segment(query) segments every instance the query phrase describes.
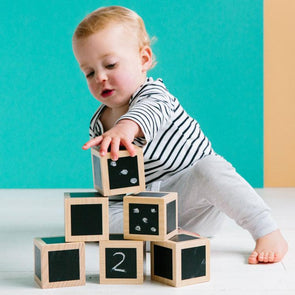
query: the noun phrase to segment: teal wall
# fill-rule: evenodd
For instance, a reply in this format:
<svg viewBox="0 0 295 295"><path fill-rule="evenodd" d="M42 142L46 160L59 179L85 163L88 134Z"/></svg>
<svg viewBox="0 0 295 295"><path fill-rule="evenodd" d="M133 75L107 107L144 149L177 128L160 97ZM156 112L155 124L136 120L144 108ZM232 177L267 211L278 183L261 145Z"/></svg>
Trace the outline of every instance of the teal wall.
<svg viewBox="0 0 295 295"><path fill-rule="evenodd" d="M168 88L183 104L187 111L199 121L203 130L210 138L215 150L229 160L246 179L255 187L263 187L263 21L262 16L263 2L250 0L218 0L173 1L157 0L127 1L25 0L13 1L1 0L0 5L0 45L1 67L0 92L1 105L0 110L0 188L92 188L92 178L90 152L82 151L81 147L88 138L88 126L91 115L97 108L97 101L89 94L84 78L77 65L71 50L71 36L78 22L88 13L100 6L111 5L123 5L135 10L143 17L150 35L159 39L153 47L159 64L149 73L155 77L162 77Z"/></svg>

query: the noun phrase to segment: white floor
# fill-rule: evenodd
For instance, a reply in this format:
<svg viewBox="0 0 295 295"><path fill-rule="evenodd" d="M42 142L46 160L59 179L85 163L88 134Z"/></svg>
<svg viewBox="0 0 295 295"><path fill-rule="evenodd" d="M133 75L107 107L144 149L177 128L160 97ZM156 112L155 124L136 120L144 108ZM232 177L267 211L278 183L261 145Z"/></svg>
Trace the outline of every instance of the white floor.
<svg viewBox="0 0 295 295"><path fill-rule="evenodd" d="M147 270L146 279L143 285L99 285L98 280L98 246L94 243L86 245L86 267L87 281L86 286L52 289L40 289L33 279L33 237L41 237L63 235L64 229L64 214L63 195L64 191L78 191L76 190L0 190L0 240L0 295L13 294L17 295L28 294L74 294L127 294L131 292L135 294L219 294L252 295L256 294L271 295L295 294L295 188L288 188L272 189L257 189L258 193L263 197L273 210L273 214L289 244L289 251L283 262L269 265L247 265L247 258L254 246L254 242L248 233L240 228L232 221L228 219L217 237L211 239L211 282L179 288L174 288L158 283L150 281L149 253L147 259Z"/></svg>

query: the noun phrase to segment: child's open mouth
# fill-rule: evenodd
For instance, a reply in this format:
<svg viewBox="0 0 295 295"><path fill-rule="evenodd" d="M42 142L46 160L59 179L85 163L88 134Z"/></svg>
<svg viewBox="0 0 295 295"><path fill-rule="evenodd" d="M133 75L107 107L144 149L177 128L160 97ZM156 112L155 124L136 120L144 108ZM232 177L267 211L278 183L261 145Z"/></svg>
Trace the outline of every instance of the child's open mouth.
<svg viewBox="0 0 295 295"><path fill-rule="evenodd" d="M113 94L114 90L108 89L104 89L106 90L103 90L101 94L103 96L101 97L105 97L104 98L109 96Z"/></svg>

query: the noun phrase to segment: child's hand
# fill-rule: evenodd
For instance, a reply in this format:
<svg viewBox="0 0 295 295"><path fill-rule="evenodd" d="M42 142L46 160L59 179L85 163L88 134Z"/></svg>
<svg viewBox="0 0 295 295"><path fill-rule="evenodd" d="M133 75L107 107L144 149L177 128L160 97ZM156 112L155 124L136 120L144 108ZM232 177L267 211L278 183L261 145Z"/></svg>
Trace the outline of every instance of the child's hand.
<svg viewBox="0 0 295 295"><path fill-rule="evenodd" d="M92 139L83 145L85 146L81 147L85 150L95 146L100 146L100 155L103 156L107 153L109 146L111 146L111 159L114 161L118 160L118 154L120 145L125 146L131 157L135 156L136 152L132 143L135 137L143 135L141 130L139 126L134 122L130 120L121 120L112 128L106 132L102 134L102 135Z"/></svg>

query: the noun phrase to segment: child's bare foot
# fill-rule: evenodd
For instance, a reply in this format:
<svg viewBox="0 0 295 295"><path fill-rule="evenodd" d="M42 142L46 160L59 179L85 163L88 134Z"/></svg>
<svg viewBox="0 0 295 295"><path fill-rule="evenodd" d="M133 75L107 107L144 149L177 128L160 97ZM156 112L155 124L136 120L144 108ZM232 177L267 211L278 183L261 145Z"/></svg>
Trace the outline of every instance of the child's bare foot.
<svg viewBox="0 0 295 295"><path fill-rule="evenodd" d="M277 230L260 238L256 242L256 246L254 250L248 259L248 264L267 263L273 263L281 261L286 253L288 249L288 245L286 241L279 230Z"/></svg>

